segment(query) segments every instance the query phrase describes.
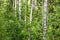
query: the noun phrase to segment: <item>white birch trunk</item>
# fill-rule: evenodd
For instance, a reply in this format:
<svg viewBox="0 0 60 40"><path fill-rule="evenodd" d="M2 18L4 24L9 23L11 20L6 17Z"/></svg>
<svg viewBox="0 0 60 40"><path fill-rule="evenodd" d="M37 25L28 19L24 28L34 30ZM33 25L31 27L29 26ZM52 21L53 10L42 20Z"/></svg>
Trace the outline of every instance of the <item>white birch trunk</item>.
<svg viewBox="0 0 60 40"><path fill-rule="evenodd" d="M27 17L26 12L26 7L28 6L25 6L25 27L26 25L26 15Z"/></svg>
<svg viewBox="0 0 60 40"><path fill-rule="evenodd" d="M18 10L19 16L19 20L21 20L21 0L18 0L19 12Z"/></svg>
<svg viewBox="0 0 60 40"><path fill-rule="evenodd" d="M42 26L43 24L43 40L46 40L46 31L47 25L46 27L47 22L46 18L47 20L47 0L43 0L43 2L42 7L43 5L42 11L43 21Z"/></svg>
<svg viewBox="0 0 60 40"><path fill-rule="evenodd" d="M15 14L15 18L16 16L16 5L17 1L16 3L17 0L15 0L14 4Z"/></svg>
<svg viewBox="0 0 60 40"><path fill-rule="evenodd" d="M29 4L31 4L31 0L28 0L28 6L29 8L27 9L31 10L30 17L30 27L28 27L28 40L30 40L30 29L31 25L32 15L31 16L32 12L32 6Z"/></svg>
<svg viewBox="0 0 60 40"><path fill-rule="evenodd" d="M14 8L14 4L15 6L14 0L13 1L13 10Z"/></svg>
<svg viewBox="0 0 60 40"><path fill-rule="evenodd" d="M29 7L31 7L30 11L31 9L30 14L30 27L28 29L29 36L28 40L32 40L30 38L30 28L32 25L31 26L32 20L32 16L33 10L35 7L35 2L34 4L35 0L32 0L32 3L28 3L32 5ZM30 0L28 1L31 2Z"/></svg>
<svg viewBox="0 0 60 40"><path fill-rule="evenodd" d="M32 0L32 1L33 6L32 4L34 10L35 9L37 8L37 0Z"/></svg>

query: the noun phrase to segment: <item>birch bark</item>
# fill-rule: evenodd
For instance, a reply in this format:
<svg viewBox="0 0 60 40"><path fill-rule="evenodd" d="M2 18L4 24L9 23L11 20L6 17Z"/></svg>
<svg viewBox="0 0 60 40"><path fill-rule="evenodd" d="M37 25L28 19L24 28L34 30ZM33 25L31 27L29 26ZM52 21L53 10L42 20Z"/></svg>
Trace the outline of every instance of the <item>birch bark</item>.
<svg viewBox="0 0 60 40"><path fill-rule="evenodd" d="M43 28L43 40L46 40L46 33L47 23L47 19L46 21L47 17L47 0L43 0L43 5L42 3L43 9L42 7L42 12L43 20L42 18L43 22L42 21Z"/></svg>
<svg viewBox="0 0 60 40"><path fill-rule="evenodd" d="M32 20L33 9L35 8L35 2L37 1L34 0L30 1L30 0L27 2L31 2L27 4L31 4L30 8L31 6L30 13L30 27L28 29L28 33L29 35L28 40L32 40L30 38L31 34L30 36L30 28L32 25L31 26Z"/></svg>
<svg viewBox="0 0 60 40"><path fill-rule="evenodd" d="M15 1L14 4L15 14L15 18L16 16L16 6L17 2L16 1L18 0L13 0Z"/></svg>
<svg viewBox="0 0 60 40"><path fill-rule="evenodd" d="M18 0L18 4L19 12L18 10L19 16L19 20L21 20L21 0Z"/></svg>
<svg viewBox="0 0 60 40"><path fill-rule="evenodd" d="M30 33L31 21L31 12L30 14L30 27L28 27L28 40L30 40ZM32 10L30 9L31 5L30 7L31 1L32 0L28 0L28 2L29 8L27 9Z"/></svg>

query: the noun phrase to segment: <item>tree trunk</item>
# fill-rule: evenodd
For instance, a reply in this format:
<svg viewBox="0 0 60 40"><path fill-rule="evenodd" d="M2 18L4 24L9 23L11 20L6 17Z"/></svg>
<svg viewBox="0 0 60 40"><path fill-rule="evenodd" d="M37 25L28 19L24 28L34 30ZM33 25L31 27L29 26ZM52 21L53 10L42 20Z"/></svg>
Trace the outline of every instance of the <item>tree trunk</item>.
<svg viewBox="0 0 60 40"><path fill-rule="evenodd" d="M30 12L30 26L28 28L28 40L30 40L30 33L31 21L31 16L32 16ZM30 8L31 0L28 0L28 6L29 8L27 9L32 10Z"/></svg>
<svg viewBox="0 0 60 40"><path fill-rule="evenodd" d="M19 20L21 20L21 0L18 0L18 4L19 12L18 10L19 16Z"/></svg>
<svg viewBox="0 0 60 40"><path fill-rule="evenodd" d="M36 0L32 0L32 1L29 0L28 3L28 4L31 4L30 8L31 7L30 11L31 9L30 14L30 27L28 29L28 33L29 35L28 40L32 40L30 38L30 28L32 25L31 26L32 21L32 17L33 9L35 9L36 5ZM30 2L31 2L32 3L30 3Z"/></svg>
<svg viewBox="0 0 60 40"><path fill-rule="evenodd" d="M42 3L43 9L42 7L42 12L43 20L42 18L43 23L42 21L43 29L43 40L46 40L46 31L47 25L46 27L47 22L46 18L47 20L47 0L43 0L43 5Z"/></svg>
<svg viewBox="0 0 60 40"><path fill-rule="evenodd" d="M15 14L15 18L16 16L16 8L17 0L13 0L15 1L14 4Z"/></svg>

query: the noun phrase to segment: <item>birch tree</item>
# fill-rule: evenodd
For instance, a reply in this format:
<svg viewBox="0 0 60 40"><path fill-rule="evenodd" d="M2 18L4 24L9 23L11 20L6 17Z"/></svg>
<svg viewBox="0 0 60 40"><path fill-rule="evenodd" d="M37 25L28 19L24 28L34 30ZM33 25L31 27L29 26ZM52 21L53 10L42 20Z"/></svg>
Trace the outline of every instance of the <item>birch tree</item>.
<svg viewBox="0 0 60 40"><path fill-rule="evenodd" d="M27 15L27 6L26 5L28 1L26 0L25 1L25 25L26 27L26 23L27 17L26 19Z"/></svg>
<svg viewBox="0 0 60 40"><path fill-rule="evenodd" d="M32 0L32 1L33 6L32 4L34 10L35 9L37 8L37 0Z"/></svg>
<svg viewBox="0 0 60 40"><path fill-rule="evenodd" d="M30 27L28 27L28 40L30 40L30 33L31 21L31 16L32 16L30 12ZM30 9L31 0L28 0L29 9L28 7L29 11Z"/></svg>
<svg viewBox="0 0 60 40"><path fill-rule="evenodd" d="M47 0L43 0L43 5L42 3L43 9L42 7L42 12L43 20L42 18L43 22L42 24L43 26L43 40L46 40L46 31L47 25L46 27L47 22L46 18L47 20Z"/></svg>
<svg viewBox="0 0 60 40"><path fill-rule="evenodd" d="M30 27L28 29L28 33L29 35L28 40L30 40L30 28L32 25L31 26L32 20L32 16L33 10L36 6L36 0L31 0L33 1L29 0L28 3L28 4L32 4L29 6L31 7L30 12Z"/></svg>
<svg viewBox="0 0 60 40"><path fill-rule="evenodd" d="M18 10L19 16L19 20L21 20L21 0L18 0L18 6L19 12Z"/></svg>
<svg viewBox="0 0 60 40"><path fill-rule="evenodd" d="M17 1L18 0L14 0L14 3L15 15L16 18L16 9L17 5L16 7Z"/></svg>

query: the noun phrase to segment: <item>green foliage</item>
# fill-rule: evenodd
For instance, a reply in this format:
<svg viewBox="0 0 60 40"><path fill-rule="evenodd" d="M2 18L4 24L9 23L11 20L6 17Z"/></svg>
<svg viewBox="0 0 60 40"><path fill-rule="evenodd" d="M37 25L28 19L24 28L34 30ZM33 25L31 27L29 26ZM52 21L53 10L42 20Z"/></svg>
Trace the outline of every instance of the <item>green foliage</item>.
<svg viewBox="0 0 60 40"><path fill-rule="evenodd" d="M16 13L17 11L17 15L15 18L14 10L12 5L12 1L8 1L4 0L6 1L0 1L0 40L27 40L28 38L28 28L29 26L30 28L30 33L31 31L30 37L31 35L31 40L44 40L42 39L43 35L43 31L42 28L43 30L42 23L42 0L37 0L37 9L33 9L33 16L31 28L30 26L30 14L31 10L30 12L31 4L28 5L28 1L27 0L24 2L23 0L21 1L22 5L21 10L22 15L21 16L22 19L20 21L18 18L19 16L18 11L18 6L17 9ZM47 29L46 40L60 40L60 1L58 0L48 0L48 8L47 21ZM26 13L26 19L27 17L26 21L27 19L26 24L25 21L25 15Z"/></svg>

